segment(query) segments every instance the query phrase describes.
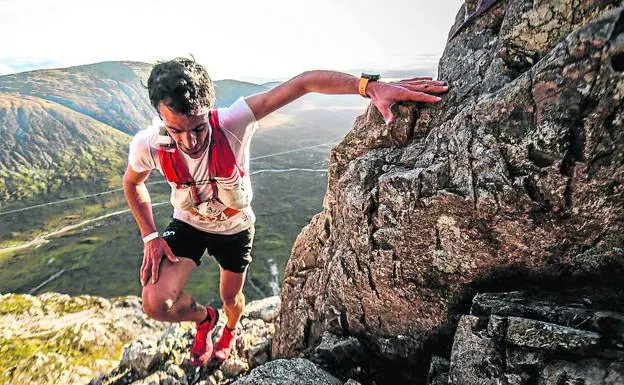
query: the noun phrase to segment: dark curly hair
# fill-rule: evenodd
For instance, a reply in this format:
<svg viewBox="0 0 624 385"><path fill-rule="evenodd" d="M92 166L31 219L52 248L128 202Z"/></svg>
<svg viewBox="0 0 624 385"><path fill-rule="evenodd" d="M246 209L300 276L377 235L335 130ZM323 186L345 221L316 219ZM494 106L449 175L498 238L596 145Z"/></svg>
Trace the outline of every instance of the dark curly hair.
<svg viewBox="0 0 624 385"><path fill-rule="evenodd" d="M162 102L176 112L189 115L203 107L211 108L215 102L215 91L213 83L204 67L193 60L181 57L165 62L158 62L153 68L147 83L150 101L158 113L158 104Z"/></svg>

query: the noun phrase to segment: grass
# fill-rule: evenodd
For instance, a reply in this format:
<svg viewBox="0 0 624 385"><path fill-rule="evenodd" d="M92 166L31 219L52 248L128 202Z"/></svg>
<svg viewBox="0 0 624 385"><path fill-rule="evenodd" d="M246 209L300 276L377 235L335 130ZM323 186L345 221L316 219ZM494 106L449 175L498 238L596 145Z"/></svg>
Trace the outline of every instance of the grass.
<svg viewBox="0 0 624 385"><path fill-rule="evenodd" d="M120 341L111 345L105 344L100 345L87 343L80 343L82 335L80 330L66 329L59 334L53 334L24 338L15 337L7 338L0 336L0 384L16 383L16 378L27 377L27 381L17 381L21 383L29 383L33 381L37 383L45 383L54 372L60 372L72 367L81 366L91 369L96 369L95 363L97 359L120 356L124 343ZM47 358L43 368L36 368L30 367L36 359L37 354Z"/></svg>
<svg viewBox="0 0 624 385"><path fill-rule="evenodd" d="M5 296L0 297L0 316L8 314L12 314L16 316L20 315L26 312L31 309L33 305L32 301L28 298L26 296L10 294Z"/></svg>

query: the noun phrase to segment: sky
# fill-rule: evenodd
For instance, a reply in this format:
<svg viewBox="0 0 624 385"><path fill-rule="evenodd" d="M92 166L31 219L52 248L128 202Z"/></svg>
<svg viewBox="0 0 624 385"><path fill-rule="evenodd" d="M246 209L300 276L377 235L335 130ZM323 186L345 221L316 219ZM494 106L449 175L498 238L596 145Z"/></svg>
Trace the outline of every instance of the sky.
<svg viewBox="0 0 624 385"><path fill-rule="evenodd" d="M103 61L127 60L153 62L191 54L207 68L213 79L231 78L252 81L284 80L306 70L329 69L355 73L363 69L385 72L402 71L416 75L434 71L444 48L447 35L463 0L230 0L226 1L202 0L193 1L129 0L90 1L80 0L0 0L0 75L42 68L64 67Z"/></svg>

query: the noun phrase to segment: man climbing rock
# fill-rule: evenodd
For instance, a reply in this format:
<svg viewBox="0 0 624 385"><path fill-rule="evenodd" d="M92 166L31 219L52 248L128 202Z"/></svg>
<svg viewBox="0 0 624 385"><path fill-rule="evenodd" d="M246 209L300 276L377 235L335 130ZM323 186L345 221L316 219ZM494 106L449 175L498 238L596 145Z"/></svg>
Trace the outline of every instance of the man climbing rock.
<svg viewBox="0 0 624 385"><path fill-rule="evenodd" d="M149 98L159 117L149 128L136 134L130 145L129 162L123 181L125 195L143 238L144 252L140 275L144 312L153 319L170 322L195 321L197 331L191 350L191 363L202 366L212 359L224 361L232 351L238 323L245 305L245 299L242 291L247 267L251 261L255 217L250 205L252 194L249 176L249 142L260 119L309 92L329 94L358 94L371 99L389 125L393 120L391 105L399 101L437 102L441 99L433 94L446 93L446 83L425 78L417 78L391 83L380 82L378 74L364 73L360 78L332 71L311 71L303 73L268 91L237 100L230 107L215 109L214 86L206 70L193 60L180 58L154 65L148 81ZM214 308L196 303L190 294L183 290L190 273L198 266L205 251L214 257L220 266L220 294L228 322L213 350L211 334L219 314ZM144 182L153 169L158 169L171 185L171 203L174 208L173 219L161 235L154 222L149 195Z"/></svg>

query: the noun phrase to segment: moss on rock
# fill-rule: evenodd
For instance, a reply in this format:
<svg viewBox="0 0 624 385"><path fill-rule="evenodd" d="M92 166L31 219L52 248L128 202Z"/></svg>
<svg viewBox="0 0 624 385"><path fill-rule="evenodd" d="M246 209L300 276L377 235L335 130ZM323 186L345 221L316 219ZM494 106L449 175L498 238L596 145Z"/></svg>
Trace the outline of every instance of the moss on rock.
<svg viewBox="0 0 624 385"><path fill-rule="evenodd" d="M29 311L33 305L33 297L24 295L10 294L0 295L0 317L8 314L19 315Z"/></svg>

